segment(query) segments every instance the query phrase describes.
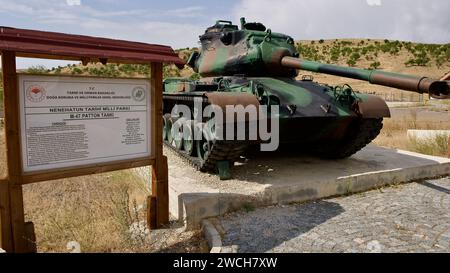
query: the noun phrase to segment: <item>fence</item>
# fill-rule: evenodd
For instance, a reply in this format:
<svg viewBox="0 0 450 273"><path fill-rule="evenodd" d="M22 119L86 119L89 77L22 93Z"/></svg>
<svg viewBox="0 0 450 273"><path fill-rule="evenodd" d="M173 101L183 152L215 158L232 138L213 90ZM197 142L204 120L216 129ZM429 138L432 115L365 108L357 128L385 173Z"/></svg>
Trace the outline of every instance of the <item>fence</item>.
<svg viewBox="0 0 450 273"><path fill-rule="evenodd" d="M377 95L378 96L384 99L385 101L390 102L424 102L424 95L422 94L415 93L411 92L407 92L395 91L397 92L392 92L378 93L374 92L368 93L370 92L365 92L365 94Z"/></svg>

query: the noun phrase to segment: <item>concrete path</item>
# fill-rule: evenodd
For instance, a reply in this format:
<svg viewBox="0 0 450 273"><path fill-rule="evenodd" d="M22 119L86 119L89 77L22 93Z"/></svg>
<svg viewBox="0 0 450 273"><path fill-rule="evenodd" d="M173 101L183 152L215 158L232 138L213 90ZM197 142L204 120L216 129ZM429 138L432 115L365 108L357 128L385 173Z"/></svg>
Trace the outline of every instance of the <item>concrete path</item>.
<svg viewBox="0 0 450 273"><path fill-rule="evenodd" d="M216 226L223 234L223 246L237 245L240 252L450 252L450 178L441 179L401 185L350 196L306 203L297 205L271 207L253 210L249 208L249 212L241 212L229 215L216 219Z"/></svg>

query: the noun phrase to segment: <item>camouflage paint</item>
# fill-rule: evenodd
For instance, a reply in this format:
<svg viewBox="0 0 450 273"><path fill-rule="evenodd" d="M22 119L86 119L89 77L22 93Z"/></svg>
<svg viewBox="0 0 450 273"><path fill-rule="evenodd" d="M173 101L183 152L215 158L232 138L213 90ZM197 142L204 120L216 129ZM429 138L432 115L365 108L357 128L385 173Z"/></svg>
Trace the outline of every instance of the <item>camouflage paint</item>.
<svg viewBox="0 0 450 273"><path fill-rule="evenodd" d="M436 98L450 97L450 87L447 82L427 78L381 71L360 69L327 64L298 59L299 55L292 37L268 30L260 23L247 23L242 18L241 29L227 21L217 21L215 25L207 29L204 35L200 36L201 49L197 56L193 56L189 64L203 77L233 76L238 74L253 77L286 77L293 78L298 75L298 69L367 81L371 83L421 93L427 93Z"/></svg>

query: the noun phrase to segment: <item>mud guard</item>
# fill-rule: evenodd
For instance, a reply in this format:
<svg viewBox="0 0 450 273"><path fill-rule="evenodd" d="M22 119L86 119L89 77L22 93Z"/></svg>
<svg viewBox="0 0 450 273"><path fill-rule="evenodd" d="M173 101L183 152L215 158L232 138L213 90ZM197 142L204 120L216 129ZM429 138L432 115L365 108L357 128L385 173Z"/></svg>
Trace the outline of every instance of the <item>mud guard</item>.
<svg viewBox="0 0 450 273"><path fill-rule="evenodd" d="M241 105L245 107L249 105L253 105L258 106L260 105L259 102L255 96L250 94L242 93L244 94L225 92L214 92L212 93L206 93L205 95L209 100L211 104L214 104L220 106L223 110L228 105Z"/></svg>
<svg viewBox="0 0 450 273"><path fill-rule="evenodd" d="M390 118L391 116L389 108L384 100L377 96L371 95L369 95L366 100L358 103L358 107L359 113L362 117L367 118Z"/></svg>
<svg viewBox="0 0 450 273"><path fill-rule="evenodd" d="M244 107L244 108L250 105L254 105L258 108L260 104L258 100L254 95L242 93L242 94L237 93L223 92L215 92L213 93L206 93L205 95L208 99L211 104L220 107L223 111L223 113L226 113L226 106L228 105L233 106L240 105ZM253 120L249 120L247 115L246 117L246 121L255 121ZM238 112L234 114L239 114Z"/></svg>

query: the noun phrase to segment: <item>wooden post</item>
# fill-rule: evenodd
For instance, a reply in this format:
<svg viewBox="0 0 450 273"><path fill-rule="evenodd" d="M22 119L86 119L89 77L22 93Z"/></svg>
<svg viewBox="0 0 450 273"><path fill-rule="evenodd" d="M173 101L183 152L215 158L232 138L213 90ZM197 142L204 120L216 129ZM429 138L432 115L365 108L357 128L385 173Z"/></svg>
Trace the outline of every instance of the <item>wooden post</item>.
<svg viewBox="0 0 450 273"><path fill-rule="evenodd" d="M7 186L3 185L2 198L6 187L9 195L2 204L2 248L9 252L25 253L29 251L26 235L24 216L23 196L21 182L22 178L21 155L20 149L19 96L16 68L16 57L14 52L3 51L2 54L2 61L4 92L4 114L8 173ZM12 237L12 240L7 239Z"/></svg>
<svg viewBox="0 0 450 273"><path fill-rule="evenodd" d="M167 158L163 154L163 143L162 134L163 124L162 120L163 116L163 100L162 96L163 86L162 63L151 63L152 111L153 116L152 123L152 137L153 143L152 147L154 152L155 159L155 163L152 167L152 195L148 203L148 224L150 228L160 228L169 223L169 204L168 181L168 169Z"/></svg>
<svg viewBox="0 0 450 273"><path fill-rule="evenodd" d="M10 208L8 182L9 181L0 181L0 239L0 248L1 248L8 252L14 252L14 246L12 236Z"/></svg>

